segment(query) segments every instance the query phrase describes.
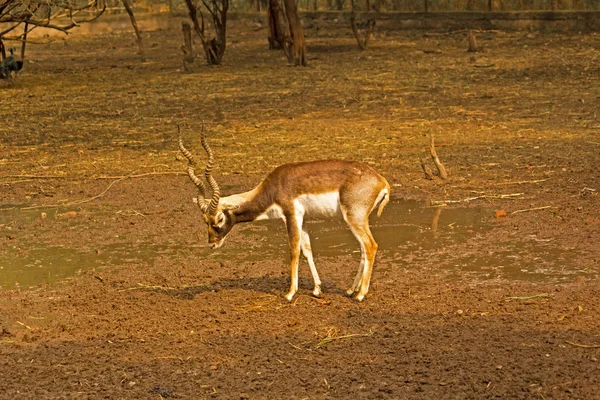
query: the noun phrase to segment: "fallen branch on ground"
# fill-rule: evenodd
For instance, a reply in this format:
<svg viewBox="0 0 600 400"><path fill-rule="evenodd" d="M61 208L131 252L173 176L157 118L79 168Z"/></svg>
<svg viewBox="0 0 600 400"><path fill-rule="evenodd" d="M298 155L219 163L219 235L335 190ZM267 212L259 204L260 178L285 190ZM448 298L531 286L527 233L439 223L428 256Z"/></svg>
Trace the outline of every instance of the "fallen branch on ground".
<svg viewBox="0 0 600 400"><path fill-rule="evenodd" d="M180 290L186 288L186 285L181 288L176 288L165 286L150 285L146 285L138 282L137 286L118 290L118 292L122 292L134 290L140 290L144 289L151 290L172 291Z"/></svg>
<svg viewBox="0 0 600 400"><path fill-rule="evenodd" d="M128 178L129 177L125 177L114 181L110 183L106 189L99 194L90 198L86 199L79 200L67 203L55 205L45 205L26 207L20 209L22 210L26 210L42 208L63 207L67 207L81 204L86 203L92 201L101 197L116 183Z"/></svg>
<svg viewBox="0 0 600 400"><path fill-rule="evenodd" d="M115 184L126 179L131 178L136 178L154 175L176 174L179 175L184 173L173 171L169 171L165 172L153 172L138 174L133 173L129 175L125 176L105 177L100 177L96 179L117 179L108 185L106 189L99 194L90 198L79 200L74 201L62 204L42 205L37 206L33 206L21 208L21 210L26 210L42 208L63 207L69 207L75 205L83 204L97 199L101 197Z"/></svg>
<svg viewBox="0 0 600 400"><path fill-rule="evenodd" d="M517 210L510 213L513 214L525 212L540 210L551 208L559 208L555 206L541 206L543 207L538 207L525 209Z"/></svg>
<svg viewBox="0 0 600 400"><path fill-rule="evenodd" d="M188 174L184 172L172 171L166 171L164 172L152 172L139 174L135 175L121 176L101 176L94 178L97 179L115 179L132 178L136 178L149 176L156 175L186 175Z"/></svg>
<svg viewBox="0 0 600 400"><path fill-rule="evenodd" d="M564 342L573 346L584 348L600 348L600 344L596 344L590 345L580 344L568 341L566 341Z"/></svg>
<svg viewBox="0 0 600 400"><path fill-rule="evenodd" d="M421 158L420 160L421 162L421 166L425 174L427 179L432 180L434 179L434 175L432 170L425 164L425 159Z"/></svg>
<svg viewBox="0 0 600 400"><path fill-rule="evenodd" d="M451 204L467 202L484 199L508 199L524 195L524 193L515 193L513 194L489 195L485 195L463 198L465 199L453 200L444 200L436 201L434 200L430 201L430 206Z"/></svg>
<svg viewBox="0 0 600 400"><path fill-rule="evenodd" d="M533 183L540 183L549 180L549 178L544 178L546 179L534 180L519 181L507 182L502 182L494 184L497 186L508 185L517 185Z"/></svg>
<svg viewBox="0 0 600 400"><path fill-rule="evenodd" d="M503 300L528 300L538 298L544 298L550 296L546 293L542 293L540 294L529 296L523 296L511 297L507 297Z"/></svg>
<svg viewBox="0 0 600 400"><path fill-rule="evenodd" d="M55 178L61 179L68 178L68 176L64 175L6 175L4 176L0 176L0 178L19 178L40 179L57 179Z"/></svg>
<svg viewBox="0 0 600 400"><path fill-rule="evenodd" d="M0 185L9 185L14 184L27 182L31 182L33 180L31 179L21 179L23 180L12 181L4 182L0 182Z"/></svg>
<svg viewBox="0 0 600 400"><path fill-rule="evenodd" d="M345 339L355 337L367 337L372 336L374 332L372 331L367 332L369 333L361 334L351 334L339 336L329 336L324 338L319 341L315 347L315 349L316 349L322 346L335 340Z"/></svg>

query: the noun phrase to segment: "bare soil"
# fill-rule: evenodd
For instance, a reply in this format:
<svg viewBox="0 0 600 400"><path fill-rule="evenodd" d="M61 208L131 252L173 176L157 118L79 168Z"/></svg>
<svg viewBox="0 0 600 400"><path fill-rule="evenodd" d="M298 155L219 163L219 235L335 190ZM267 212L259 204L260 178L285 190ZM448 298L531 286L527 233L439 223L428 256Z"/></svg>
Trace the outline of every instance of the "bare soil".
<svg viewBox="0 0 600 400"><path fill-rule="evenodd" d="M482 53L467 53L466 32L380 31L366 52L359 52L349 29L314 21L308 27L309 67L286 67L282 53L267 50L265 25L255 20L232 20L225 65L188 74L181 73L179 19L173 19L170 28L144 32L149 62L139 63L132 32L79 36L29 48L29 61L14 86L0 81L0 261L0 274L10 275L11 263L41 251L64 251L96 257L94 264L78 267L69 279L26 285L6 281L0 293L0 399L50 398L385 399L435 398L594 399L600 386L600 230L598 165L600 150L600 35L589 33L476 32ZM199 211L190 200L195 194L176 152L176 122L196 152L201 149L195 140L204 119L218 160L216 175L226 194L251 188L280 163L321 158L352 159L370 163L392 183L393 200L448 201L448 208L464 207L484 209L486 229L481 232L448 223L439 228L461 230L465 240L432 247L427 245L378 260L368 298L360 304L344 296L358 264L357 253L316 257L324 285L324 298L312 299L308 268L301 266L301 292L291 304L282 299L288 285L287 250L264 252L265 242L276 239L261 227L236 229L217 253L209 253ZM563 265L577 274L566 280L498 276L488 280L489 267L454 268L464 258L513 252L516 269L522 261L520 246L533 241L574 256ZM434 133L439 155L451 173L448 181L426 180L419 164ZM153 250L152 257L122 255L118 246ZM383 213L382 221L409 215ZM399 236L419 227L399 226ZM227 249L247 253L247 257L232 256ZM495 210L504 210L507 216L495 218Z"/></svg>

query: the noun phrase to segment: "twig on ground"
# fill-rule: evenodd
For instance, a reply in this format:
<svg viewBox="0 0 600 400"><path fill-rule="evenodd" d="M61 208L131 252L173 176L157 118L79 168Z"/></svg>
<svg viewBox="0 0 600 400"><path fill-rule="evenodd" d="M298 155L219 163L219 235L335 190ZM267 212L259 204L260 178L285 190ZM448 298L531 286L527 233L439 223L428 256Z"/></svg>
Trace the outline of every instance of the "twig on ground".
<svg viewBox="0 0 600 400"><path fill-rule="evenodd" d="M544 298L550 296L546 293L542 293L540 294L529 296L521 296L511 297L507 297L503 300L528 300L538 298Z"/></svg>
<svg viewBox="0 0 600 400"><path fill-rule="evenodd" d="M544 182L550 179L551 178L544 178L546 179L534 180L517 181L507 182L502 182L494 184L497 186L508 185L517 185L533 183L539 183Z"/></svg>
<svg viewBox="0 0 600 400"><path fill-rule="evenodd" d="M118 214L128 216L140 216L144 217L146 216L145 214L141 212L136 210L131 209L129 210L120 210L115 213Z"/></svg>
<svg viewBox="0 0 600 400"><path fill-rule="evenodd" d="M427 179L432 180L434 179L434 175L432 170L425 164L425 160L422 158L420 159L421 165Z"/></svg>
<svg viewBox="0 0 600 400"><path fill-rule="evenodd" d="M600 344L594 344L590 345L580 344L569 341L566 341L564 342L573 346L584 348L600 348Z"/></svg>
<svg viewBox="0 0 600 400"><path fill-rule="evenodd" d="M115 184L123 180L128 178L129 176L116 180L110 183L106 189L99 194L90 198L57 205L45 205L26 207L20 209L25 210L42 208L55 207L66 207L85 203L90 202L101 197Z"/></svg>
<svg viewBox="0 0 600 400"><path fill-rule="evenodd" d="M302 348L298 346L293 344L290 342L288 342L289 345L298 350L303 350Z"/></svg>
<svg viewBox="0 0 600 400"><path fill-rule="evenodd" d="M510 213L513 214L525 212L540 210L551 208L559 208L555 206L541 206L543 207L538 207L525 209L517 210Z"/></svg>
<svg viewBox="0 0 600 400"><path fill-rule="evenodd" d="M3 176L0 176L0 178L20 178L41 179L56 179L56 178L60 179L64 179L69 177L70 176L62 175L7 175Z"/></svg>
<svg viewBox="0 0 600 400"><path fill-rule="evenodd" d="M515 193L513 194L487 195L475 196L457 200L441 200L439 201L433 200L430 202L430 206L451 204L467 202L484 199L508 199L524 195L524 193Z"/></svg>
<svg viewBox="0 0 600 400"><path fill-rule="evenodd" d="M29 330L32 330L33 332L34 329L23 323L19 321L16 321L16 323L24 327Z"/></svg>
<svg viewBox="0 0 600 400"><path fill-rule="evenodd" d="M155 175L186 175L186 173L184 172L172 171L167 171L163 172L152 172L139 174L135 175L121 176L101 176L94 178L97 179L117 179L132 178L136 178Z"/></svg>
<svg viewBox="0 0 600 400"><path fill-rule="evenodd" d="M0 182L0 185L8 185L21 183L26 182L30 182L33 180L31 179L21 179L23 180L12 181L4 182Z"/></svg>
<svg viewBox="0 0 600 400"><path fill-rule="evenodd" d="M155 290L169 291L173 291L185 288L185 287L180 288L176 288L163 286L151 285L147 285L140 283L138 283L136 287L132 287L118 290L118 292L122 292L134 290L148 289Z"/></svg>

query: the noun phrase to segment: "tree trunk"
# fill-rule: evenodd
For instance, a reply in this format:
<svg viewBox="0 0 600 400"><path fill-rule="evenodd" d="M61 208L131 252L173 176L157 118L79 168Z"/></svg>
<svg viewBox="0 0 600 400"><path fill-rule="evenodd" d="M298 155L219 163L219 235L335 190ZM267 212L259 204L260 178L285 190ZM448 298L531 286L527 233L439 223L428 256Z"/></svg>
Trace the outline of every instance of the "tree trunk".
<svg viewBox="0 0 600 400"><path fill-rule="evenodd" d="M198 19L198 10L192 0L185 0L187 5L189 14L194 26L194 30L200 39L202 43L208 65L220 65L226 49L226 26L228 6L228 0L211 0L212 8L209 8L215 30L216 37L209 40L205 33L204 19L201 10L200 14L202 21L201 25Z"/></svg>
<svg viewBox="0 0 600 400"><path fill-rule="evenodd" d="M182 24L182 31L184 40L184 44L180 48L183 53L183 67L185 72L191 72L195 63L195 57L193 51L192 40L191 27L189 23L184 21Z"/></svg>
<svg viewBox="0 0 600 400"><path fill-rule="evenodd" d="M356 20L356 11L355 0L351 0L351 6L352 8L350 18L351 26L353 33L358 45L361 50L366 50L369 40L372 34L374 28L376 24L376 18L370 18L367 22L367 24L362 33L360 29L359 30ZM366 6L368 12L370 8L368 0Z"/></svg>
<svg viewBox="0 0 600 400"><path fill-rule="evenodd" d="M469 45L468 48L468 52L478 52L479 50L477 43L476 38L472 31L469 28L468 35L468 41Z"/></svg>
<svg viewBox="0 0 600 400"><path fill-rule="evenodd" d="M270 50L277 49L283 49L284 47L285 38L284 27L282 26L281 15L281 9L279 5L279 0L269 0L267 11L268 16L269 32L268 41Z"/></svg>
<svg viewBox="0 0 600 400"><path fill-rule="evenodd" d="M27 38L29 22L25 22L24 27L24 31L22 39L21 52L21 61L24 61L25 57L26 42Z"/></svg>
<svg viewBox="0 0 600 400"><path fill-rule="evenodd" d="M297 66L300 65L305 66L307 65L306 54L306 47L303 29L301 22L298 16L296 4L294 0L284 0L285 13L289 30L289 38L287 38L285 45L284 50L289 62Z"/></svg>
<svg viewBox="0 0 600 400"><path fill-rule="evenodd" d="M137 40L138 45L142 62L146 62L142 36L137 24L133 11L132 6L130 2L132 0L121 0L130 18L132 26L133 26Z"/></svg>

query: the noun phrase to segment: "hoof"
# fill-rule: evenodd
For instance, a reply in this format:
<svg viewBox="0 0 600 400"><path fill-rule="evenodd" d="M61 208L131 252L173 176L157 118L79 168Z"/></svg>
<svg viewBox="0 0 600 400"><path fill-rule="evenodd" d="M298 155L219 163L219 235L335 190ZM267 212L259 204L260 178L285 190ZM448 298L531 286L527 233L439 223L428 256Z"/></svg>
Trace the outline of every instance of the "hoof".
<svg viewBox="0 0 600 400"><path fill-rule="evenodd" d="M365 296L366 295L360 294L359 294L354 297L356 301L361 302L364 300Z"/></svg>
<svg viewBox="0 0 600 400"><path fill-rule="evenodd" d="M289 302L291 302L295 294L295 292L289 292L289 293L285 295L285 299Z"/></svg>
<svg viewBox="0 0 600 400"><path fill-rule="evenodd" d="M312 293L314 297L319 298L322 296L322 292L320 287L315 287Z"/></svg>
<svg viewBox="0 0 600 400"><path fill-rule="evenodd" d="M346 294L348 297L352 297L354 295L355 291L353 288L349 288L346 292Z"/></svg>

